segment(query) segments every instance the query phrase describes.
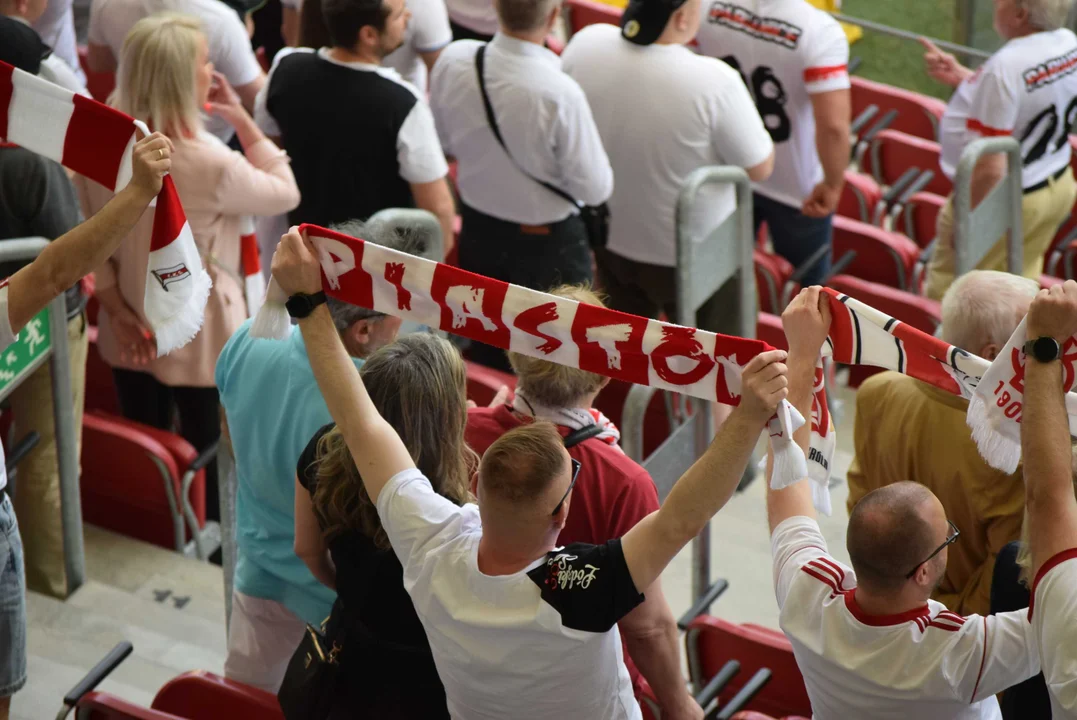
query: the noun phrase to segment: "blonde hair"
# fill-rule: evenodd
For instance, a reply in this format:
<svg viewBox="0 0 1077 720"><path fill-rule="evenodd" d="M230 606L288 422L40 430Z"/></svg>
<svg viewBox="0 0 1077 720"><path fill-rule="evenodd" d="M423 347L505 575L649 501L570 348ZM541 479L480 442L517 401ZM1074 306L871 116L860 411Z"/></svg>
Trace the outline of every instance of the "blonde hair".
<svg viewBox="0 0 1077 720"><path fill-rule="evenodd" d="M518 389L528 398L547 407L558 408L575 408L581 399L603 387L606 380L603 376L576 368L510 352L508 356L511 365L518 378ZM598 294L587 286L564 285L549 291L555 296L601 307L605 306Z"/></svg>
<svg viewBox="0 0 1077 720"><path fill-rule="evenodd" d="M1028 11L1028 24L1039 31L1052 31L1064 27L1066 24L1073 0L1019 0L1021 5Z"/></svg>
<svg viewBox="0 0 1077 720"><path fill-rule="evenodd" d="M196 79L199 48L205 37L199 20L192 16L175 13L161 13L144 18L135 24L124 40L118 72L116 89L109 102L118 109L146 122L151 128L172 136L196 134L202 127L197 98Z"/></svg>
<svg viewBox="0 0 1077 720"><path fill-rule="evenodd" d="M985 345L993 343L1002 348L1016 329L1027 309L1027 305L1039 292L1039 284L1034 280L1003 272L982 270L974 270L958 277L945 293L941 302L942 325L940 329L940 337L950 344L971 353L978 353Z"/></svg>
<svg viewBox="0 0 1077 720"><path fill-rule="evenodd" d="M459 505L471 500L469 489L471 472L478 466L478 457L465 442L464 434L467 416L466 393L466 370L462 357L451 343L435 335L414 332L374 352L365 362L360 371L369 394L379 413L399 434L419 470L428 478L436 492ZM349 530L354 530L371 539L377 548L388 549L390 545L374 505L370 500L350 452L339 429L335 428L320 440L316 453L317 481L312 504L325 538L329 541Z"/></svg>

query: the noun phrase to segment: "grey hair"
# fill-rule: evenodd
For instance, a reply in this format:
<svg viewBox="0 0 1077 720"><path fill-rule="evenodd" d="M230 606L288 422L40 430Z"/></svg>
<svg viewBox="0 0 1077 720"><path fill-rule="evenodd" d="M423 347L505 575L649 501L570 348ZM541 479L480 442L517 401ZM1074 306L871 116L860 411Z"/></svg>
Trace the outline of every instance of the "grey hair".
<svg viewBox="0 0 1077 720"><path fill-rule="evenodd" d="M1039 31L1053 31L1066 26L1068 17L1074 0L1019 0L1028 13L1028 24Z"/></svg>
<svg viewBox="0 0 1077 720"><path fill-rule="evenodd" d="M423 238L417 233L382 222L369 223L358 220L350 220L330 225L331 230L391 249L417 256L423 255L427 247ZM347 303L336 298L328 297L327 303L337 331L344 332L361 320L376 320L384 317L385 313Z"/></svg>
<svg viewBox="0 0 1077 720"><path fill-rule="evenodd" d="M971 353L977 353L986 345L992 343L1002 346L1006 343L1027 311L1028 304L1038 292L1039 286L1035 280L1003 272L975 270L958 277L945 293L941 305L942 325L938 335L948 343Z"/></svg>
<svg viewBox="0 0 1077 720"><path fill-rule="evenodd" d="M544 25L554 7L560 4L560 0L495 0L495 5L501 26L507 30L515 32L527 32L539 29Z"/></svg>

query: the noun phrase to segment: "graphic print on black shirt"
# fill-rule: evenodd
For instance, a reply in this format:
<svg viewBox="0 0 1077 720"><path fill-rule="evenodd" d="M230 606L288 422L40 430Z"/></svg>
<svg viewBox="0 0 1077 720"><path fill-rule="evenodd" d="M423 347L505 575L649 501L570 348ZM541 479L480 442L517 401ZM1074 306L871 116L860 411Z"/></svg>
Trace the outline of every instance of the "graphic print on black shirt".
<svg viewBox="0 0 1077 720"><path fill-rule="evenodd" d="M540 589L542 599L560 613L564 627L588 632L601 633L608 631L622 618L642 602L645 597L635 587L626 564L620 539L613 539L602 545L575 543L549 552L545 563L527 573L529 577Z"/></svg>

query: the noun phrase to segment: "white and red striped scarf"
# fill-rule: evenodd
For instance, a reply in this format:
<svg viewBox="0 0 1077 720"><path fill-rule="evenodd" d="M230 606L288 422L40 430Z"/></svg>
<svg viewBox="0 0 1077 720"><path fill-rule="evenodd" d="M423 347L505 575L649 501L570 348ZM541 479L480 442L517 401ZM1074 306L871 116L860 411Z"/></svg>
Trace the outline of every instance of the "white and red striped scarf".
<svg viewBox="0 0 1077 720"><path fill-rule="evenodd" d="M602 429L594 438L606 443L623 453L620 443L621 433L614 423L598 409L548 407L526 397L518 388L514 393L513 410L520 414L551 422L556 425L576 431L599 424Z"/></svg>
<svg viewBox="0 0 1077 720"><path fill-rule="evenodd" d="M505 349L633 383L658 387L729 405L739 404L741 369L757 354L772 348L762 341L721 335L629 315L494 280L453 267L372 244L316 226L300 226L320 252L325 292L346 302L390 314ZM789 483L807 473L803 452L791 441L791 432L805 422L787 402L769 425L775 451L775 473ZM252 326L251 336L284 339L289 333L289 323L282 290L271 281L266 301Z"/></svg>
<svg viewBox="0 0 1077 720"><path fill-rule="evenodd" d="M253 216L240 216L240 223L241 273L242 271L245 297L249 317L256 316L264 301L266 290L266 281L261 269L260 250Z"/></svg>
<svg viewBox="0 0 1077 720"><path fill-rule="evenodd" d="M49 158L113 191L125 187L132 174L131 152L136 141L136 127L148 133L145 125L120 112L4 63L0 61L0 139L23 147ZM161 191L155 201L154 219L145 287L143 312L156 338L159 354L164 355L190 342L200 329L211 282L202 265L196 245L171 178L166 176Z"/></svg>

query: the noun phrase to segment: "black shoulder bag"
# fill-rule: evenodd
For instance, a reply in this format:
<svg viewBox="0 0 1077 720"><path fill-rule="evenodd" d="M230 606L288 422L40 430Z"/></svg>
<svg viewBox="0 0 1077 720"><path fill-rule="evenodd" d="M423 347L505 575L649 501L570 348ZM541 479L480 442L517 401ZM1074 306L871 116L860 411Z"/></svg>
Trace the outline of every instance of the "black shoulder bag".
<svg viewBox="0 0 1077 720"><path fill-rule="evenodd" d="M328 717L337 698L336 694L340 671L339 656L343 647L334 639L331 643L324 633L325 623L321 631L307 624L303 638L291 658L277 696L285 720L324 720Z"/></svg>
<svg viewBox="0 0 1077 720"><path fill-rule="evenodd" d="M581 205L577 200L563 190L528 173L514 158L503 140L487 91L484 76L484 52L487 45L483 45L477 51L475 61L479 86L482 95L487 121L496 139L514 165L527 177L568 202L579 208L581 218L585 225L589 243L593 249L605 248L608 239L609 225L609 209L606 203L596 206Z"/></svg>
<svg viewBox="0 0 1077 720"><path fill-rule="evenodd" d="M586 440L598 435L604 430L601 425L596 424L587 426L574 431L564 438L563 443L566 449L571 448L581 443Z"/></svg>

